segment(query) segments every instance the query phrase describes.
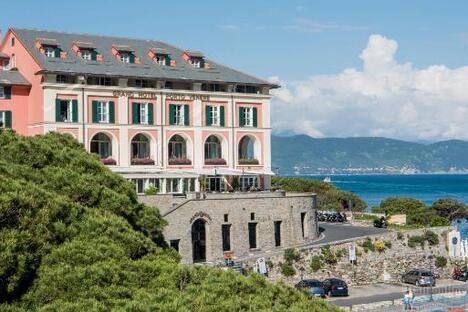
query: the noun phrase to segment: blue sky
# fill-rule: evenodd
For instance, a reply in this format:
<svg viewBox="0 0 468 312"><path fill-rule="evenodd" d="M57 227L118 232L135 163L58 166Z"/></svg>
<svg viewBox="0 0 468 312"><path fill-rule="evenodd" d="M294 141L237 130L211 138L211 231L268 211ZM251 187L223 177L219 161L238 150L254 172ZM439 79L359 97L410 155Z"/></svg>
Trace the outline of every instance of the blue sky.
<svg viewBox="0 0 468 312"><path fill-rule="evenodd" d="M258 1L143 1L139 0L125 1L27 1L16 0L8 2L8 14L4 14L0 22L0 29L6 30L9 25L76 32L85 32L159 39L185 48L198 49L217 60L262 77L279 76L283 79L292 80L303 79L312 75L338 72L347 67L356 67L360 65L359 54L366 43L370 34L378 33L397 40L401 47L396 57L402 61L411 61L417 68L440 63L452 67L463 65L468 58L468 1L410 1L406 0L378 1L283 1L276 0Z"/></svg>
<svg viewBox="0 0 468 312"><path fill-rule="evenodd" d="M273 79L282 85L272 100L272 125L276 133L304 133L317 137L380 136L411 140L468 139L468 66L468 1L455 0L447 1L396 0L388 1L365 0L359 1L295 1L291 0L183 1L102 0L58 1L16 1L9 1L7 12L0 20L0 28L4 31L10 26L125 36L162 40L183 48L202 50L209 58L260 77Z"/></svg>

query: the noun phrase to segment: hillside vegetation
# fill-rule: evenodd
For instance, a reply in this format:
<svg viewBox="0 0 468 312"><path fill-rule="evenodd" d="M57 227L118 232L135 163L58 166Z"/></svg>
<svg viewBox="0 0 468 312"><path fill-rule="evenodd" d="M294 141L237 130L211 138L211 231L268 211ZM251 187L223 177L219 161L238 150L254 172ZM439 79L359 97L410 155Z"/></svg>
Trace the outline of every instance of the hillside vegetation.
<svg viewBox="0 0 468 312"><path fill-rule="evenodd" d="M317 194L317 208L320 210L332 210L341 211L348 208L351 203L353 211L364 211L367 206L364 200L355 194L350 192L344 191L329 183L327 183L316 180L302 178L288 177L273 177L272 182L272 187L275 189L279 189L292 192L311 192Z"/></svg>
<svg viewBox="0 0 468 312"><path fill-rule="evenodd" d="M377 137L341 138L313 138L306 135L298 135L289 137L272 136L272 153L273 167L278 167L282 174L291 174L297 172L301 174L330 173L375 173L398 172L402 170L415 170L419 172L443 172L457 170L468 170L468 158L464 155L468 154L468 142L456 140L444 141L431 144L424 144Z"/></svg>
<svg viewBox="0 0 468 312"><path fill-rule="evenodd" d="M162 230L165 224L158 211L138 203L133 185L104 167L97 157L90 155L71 137L52 133L34 137L20 137L9 131L0 131L0 311L210 311L337 311L337 309L282 284L272 284L256 274L245 276L202 266L190 267L179 264L177 253L163 244Z"/></svg>

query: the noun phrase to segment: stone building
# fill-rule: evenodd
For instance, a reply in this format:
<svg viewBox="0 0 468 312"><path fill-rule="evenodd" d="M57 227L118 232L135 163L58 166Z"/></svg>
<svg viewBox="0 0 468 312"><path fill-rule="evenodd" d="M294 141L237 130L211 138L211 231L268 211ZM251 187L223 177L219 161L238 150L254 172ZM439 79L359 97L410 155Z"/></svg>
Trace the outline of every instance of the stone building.
<svg viewBox="0 0 468 312"><path fill-rule="evenodd" d="M316 194L306 194L278 192L241 192L239 193L210 193L203 195L199 193L186 194L183 198L167 195L140 196L141 202L159 208L163 217L168 221L168 225L165 229L164 234L166 239L172 247L179 251L183 263L206 262L215 262L223 259L228 253L235 259L262 254L286 248L304 245L309 243L316 238L318 229L315 217Z"/></svg>

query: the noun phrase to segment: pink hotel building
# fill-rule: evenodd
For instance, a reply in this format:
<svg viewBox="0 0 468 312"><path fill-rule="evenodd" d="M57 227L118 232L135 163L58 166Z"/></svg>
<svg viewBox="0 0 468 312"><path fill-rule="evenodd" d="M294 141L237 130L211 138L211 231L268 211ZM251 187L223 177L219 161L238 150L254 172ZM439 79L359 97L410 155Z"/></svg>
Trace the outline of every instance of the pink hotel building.
<svg viewBox="0 0 468 312"><path fill-rule="evenodd" d="M150 186L158 187L160 193L182 193L202 190L215 191L258 189L269 189L272 172L270 154L270 99L269 90L278 86L222 65L207 58L201 52L183 50L159 41L10 28L0 44L0 127L8 127L23 135L35 135L55 131L73 136L91 152L97 154L108 167L134 182L138 193L142 193Z"/></svg>

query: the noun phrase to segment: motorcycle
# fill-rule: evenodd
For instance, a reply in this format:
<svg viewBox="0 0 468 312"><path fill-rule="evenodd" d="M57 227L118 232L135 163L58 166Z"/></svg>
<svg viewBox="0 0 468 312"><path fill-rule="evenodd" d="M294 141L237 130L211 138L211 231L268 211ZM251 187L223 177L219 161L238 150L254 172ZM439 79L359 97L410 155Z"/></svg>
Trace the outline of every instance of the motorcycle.
<svg viewBox="0 0 468 312"><path fill-rule="evenodd" d="M387 222L386 218L382 216L380 219L375 219L373 225L374 223L374 227L379 228L386 228L387 226Z"/></svg>

